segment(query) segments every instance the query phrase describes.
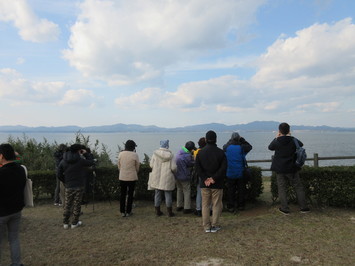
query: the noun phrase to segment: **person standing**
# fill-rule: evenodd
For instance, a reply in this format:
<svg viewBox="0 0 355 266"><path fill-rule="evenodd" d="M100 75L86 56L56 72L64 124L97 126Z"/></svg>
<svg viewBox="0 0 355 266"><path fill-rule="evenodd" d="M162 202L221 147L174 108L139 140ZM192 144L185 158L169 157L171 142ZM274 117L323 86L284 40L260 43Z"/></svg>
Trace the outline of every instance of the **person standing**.
<svg viewBox="0 0 355 266"><path fill-rule="evenodd" d="M0 144L0 163L2 166L0 169L0 265L1 263L2 242L5 237L5 232L7 228L12 265L21 265L21 253L19 235L19 231L21 219L21 213L24 206L24 190L26 182L26 176L25 169L19 164L15 162L16 157L13 147L9 144Z"/></svg>
<svg viewBox="0 0 355 266"><path fill-rule="evenodd" d="M94 160L90 160L85 157L86 151L81 144L74 144L70 146L68 151L64 153L63 158L58 167L58 172L57 174L60 180L64 183L65 189L65 203L63 217L63 225L64 229L68 229L70 217L73 216L71 227L73 229L83 224L79 219L81 211L81 204L84 190L86 173L86 167L92 166L95 162Z"/></svg>
<svg viewBox="0 0 355 266"><path fill-rule="evenodd" d="M194 161L192 153L196 148L194 142L188 141L183 148L177 152L176 159L177 171L175 176L176 180L177 194L177 211L183 210L184 215L192 212L191 205L191 176L192 168L194 165Z"/></svg>
<svg viewBox="0 0 355 266"><path fill-rule="evenodd" d="M296 193L299 206L302 213L306 213L310 211L306 204L305 194L303 185L300 179L299 172L300 168L295 164L296 158L296 146L294 142L294 138L290 135L290 128L289 124L285 123L281 123L279 126L279 130L277 135L275 139L269 144L268 149L275 152L273 158L271 166L272 171L276 172L276 176L278 189L278 193L281 204L279 211L287 216L290 212L287 199L287 179L290 183L294 188ZM301 148L304 144L297 139L296 140Z"/></svg>
<svg viewBox="0 0 355 266"><path fill-rule="evenodd" d="M212 232L216 232L221 229L219 223L219 219L222 212L223 206L222 200L223 196L223 192L224 180L226 176L227 164L226 156L222 149L218 148L216 143L217 141L217 134L213 131L208 131L206 134L206 145L197 155L195 164L198 176L202 179L200 183L202 194L202 216L203 226L206 233ZM212 203L212 221L210 217L210 206Z"/></svg>
<svg viewBox="0 0 355 266"><path fill-rule="evenodd" d="M237 209L241 211L245 209L245 205L246 181L243 175L246 160L245 155L253 148L244 138L240 136L238 132L233 132L230 139L223 147L223 149L226 154L228 164L227 169L227 189L228 201L227 208L229 212L235 212Z"/></svg>
<svg viewBox="0 0 355 266"><path fill-rule="evenodd" d="M175 216L172 210L172 194L175 187L175 179L174 175L177 167L175 162L173 153L169 149L169 140L161 140L160 143L160 148L155 151L152 156L150 162L150 166L152 170L149 175L148 186L148 190L155 190L154 203L156 216L160 216L164 214L161 212L160 207L162 199L162 194L164 193L168 214L169 218Z"/></svg>
<svg viewBox="0 0 355 266"><path fill-rule="evenodd" d="M56 186L54 196L54 205L57 206L61 206L64 200L64 191L61 191L61 182L56 174L56 182ZM55 169L57 174L57 172L59 164L63 158L63 155L67 148L68 147L64 144L60 144L58 147L58 148L54 153L55 165Z"/></svg>
<svg viewBox="0 0 355 266"><path fill-rule="evenodd" d="M195 215L199 216L200 218L202 215L202 200L200 183L200 179L196 171L196 167L194 167L193 172L193 179L196 183L196 206ZM195 160L198 153L204 146L205 148L206 142L205 137L201 137L198 142L199 148L195 150L194 151L193 155Z"/></svg>
<svg viewBox="0 0 355 266"><path fill-rule="evenodd" d="M136 182L138 179L138 173L140 165L138 154L137 155L136 150L137 144L132 140L127 140L125 144L125 149L119 153L118 159L118 163L120 186L121 191L120 198L120 211L122 217L127 217L132 215L132 208L134 191Z"/></svg>

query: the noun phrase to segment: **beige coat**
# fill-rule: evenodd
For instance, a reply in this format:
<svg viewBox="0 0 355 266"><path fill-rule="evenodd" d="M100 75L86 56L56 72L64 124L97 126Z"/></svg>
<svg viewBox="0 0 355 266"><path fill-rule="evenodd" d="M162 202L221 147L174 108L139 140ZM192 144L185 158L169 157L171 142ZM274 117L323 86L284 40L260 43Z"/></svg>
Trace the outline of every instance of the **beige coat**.
<svg viewBox="0 0 355 266"><path fill-rule="evenodd" d="M118 159L119 179L119 180L126 181L134 181L138 180L138 173L140 165L139 158L137 153L132 151L121 151L119 154Z"/></svg>
<svg viewBox="0 0 355 266"><path fill-rule="evenodd" d="M167 191L171 191L175 189L175 179L174 174L176 171L176 164L174 158L174 156L170 150L164 148L160 148L154 152L150 161L150 167L152 168L152 172L149 175L148 186L148 190L153 190L155 189Z"/></svg>

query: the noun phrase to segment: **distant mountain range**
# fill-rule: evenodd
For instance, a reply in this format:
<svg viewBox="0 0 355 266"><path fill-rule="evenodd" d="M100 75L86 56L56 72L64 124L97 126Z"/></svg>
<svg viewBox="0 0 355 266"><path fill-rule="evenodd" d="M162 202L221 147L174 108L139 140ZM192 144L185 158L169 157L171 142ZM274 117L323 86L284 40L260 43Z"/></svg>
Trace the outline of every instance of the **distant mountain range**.
<svg viewBox="0 0 355 266"><path fill-rule="evenodd" d="M84 127L74 126L46 127L30 127L18 125L19 126L0 126L0 132L13 133L54 133L74 133L78 132L87 133L103 133L126 132L205 132L209 130L213 130L217 132L247 131L276 131L280 122L272 121L255 121L250 123L244 124L228 125L217 123L213 123L181 127L171 128L166 128L154 126L146 126L134 124L119 124L99 126ZM307 130L330 131L355 131L355 128L347 128L324 126L313 126L291 125L291 130Z"/></svg>

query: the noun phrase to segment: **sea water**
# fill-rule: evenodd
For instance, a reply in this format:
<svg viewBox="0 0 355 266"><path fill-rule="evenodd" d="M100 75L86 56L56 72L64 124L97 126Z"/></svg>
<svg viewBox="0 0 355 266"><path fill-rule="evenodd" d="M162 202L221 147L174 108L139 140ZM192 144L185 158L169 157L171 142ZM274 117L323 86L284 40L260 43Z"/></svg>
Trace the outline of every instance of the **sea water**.
<svg viewBox="0 0 355 266"><path fill-rule="evenodd" d="M154 150L159 148L160 140L169 140L171 150L175 153L188 141L194 141L196 145L200 137L204 136L206 132L178 132L150 133L128 132L130 133L83 133L84 136L90 138L91 148L97 139L100 144L98 148L100 152L103 143L107 147L113 162L117 163L117 156L120 148L124 148L124 143L129 139L134 140L137 144L136 150L142 162L145 154L151 157ZM308 158L313 158L313 154L317 153L319 157L342 156L355 156L355 132L331 131L296 131L291 134L302 141L307 152ZM271 159L273 152L268 150L269 143L274 139L276 132L238 132L254 147L247 156L247 160L266 160ZM48 143L63 143L72 144L75 140L76 133L0 133L0 143L6 142L9 137L23 139L34 139L38 142L42 142L46 139ZM336 165L355 165L355 160L349 159L347 160L328 160L319 162L319 166ZM231 132L217 132L217 144L220 148L227 142L231 135ZM253 164L264 168L269 168L271 163L259 163ZM312 165L312 161L307 161L307 165Z"/></svg>

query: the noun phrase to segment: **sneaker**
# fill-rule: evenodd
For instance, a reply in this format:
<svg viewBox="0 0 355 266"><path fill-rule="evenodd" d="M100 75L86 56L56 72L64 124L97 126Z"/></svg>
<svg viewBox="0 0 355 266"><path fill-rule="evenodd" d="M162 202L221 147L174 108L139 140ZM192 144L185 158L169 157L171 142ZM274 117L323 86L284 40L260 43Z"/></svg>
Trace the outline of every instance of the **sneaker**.
<svg viewBox="0 0 355 266"><path fill-rule="evenodd" d="M54 206L59 206L59 203L54 203Z"/></svg>
<svg viewBox="0 0 355 266"><path fill-rule="evenodd" d="M308 208L302 208L300 211L300 213L309 213L310 211L311 210L307 207Z"/></svg>
<svg viewBox="0 0 355 266"><path fill-rule="evenodd" d="M211 228L207 228L209 229L205 229L206 234L207 233L210 233L211 232Z"/></svg>
<svg viewBox="0 0 355 266"><path fill-rule="evenodd" d="M213 233L218 232L217 228L213 226L213 227L210 228L210 232ZM220 228L219 227L219 229L220 229Z"/></svg>
<svg viewBox="0 0 355 266"><path fill-rule="evenodd" d="M126 214L125 213L121 213L121 217L126 217Z"/></svg>
<svg viewBox="0 0 355 266"><path fill-rule="evenodd" d="M128 217L129 217L133 215L133 213L127 213L125 214L127 218Z"/></svg>
<svg viewBox="0 0 355 266"><path fill-rule="evenodd" d="M73 224L71 225L71 229L77 228L78 227L82 225L82 222L80 221L78 221L77 224Z"/></svg>
<svg viewBox="0 0 355 266"><path fill-rule="evenodd" d="M220 226L212 226L211 231L212 233L212 230L216 232L217 232L222 229L221 228Z"/></svg>
<svg viewBox="0 0 355 266"><path fill-rule="evenodd" d="M69 224L63 224L63 227L65 230L69 228Z"/></svg>
<svg viewBox="0 0 355 266"><path fill-rule="evenodd" d="M278 209L282 214L287 215L291 214L290 213L290 211L288 210L284 210L280 208Z"/></svg>

